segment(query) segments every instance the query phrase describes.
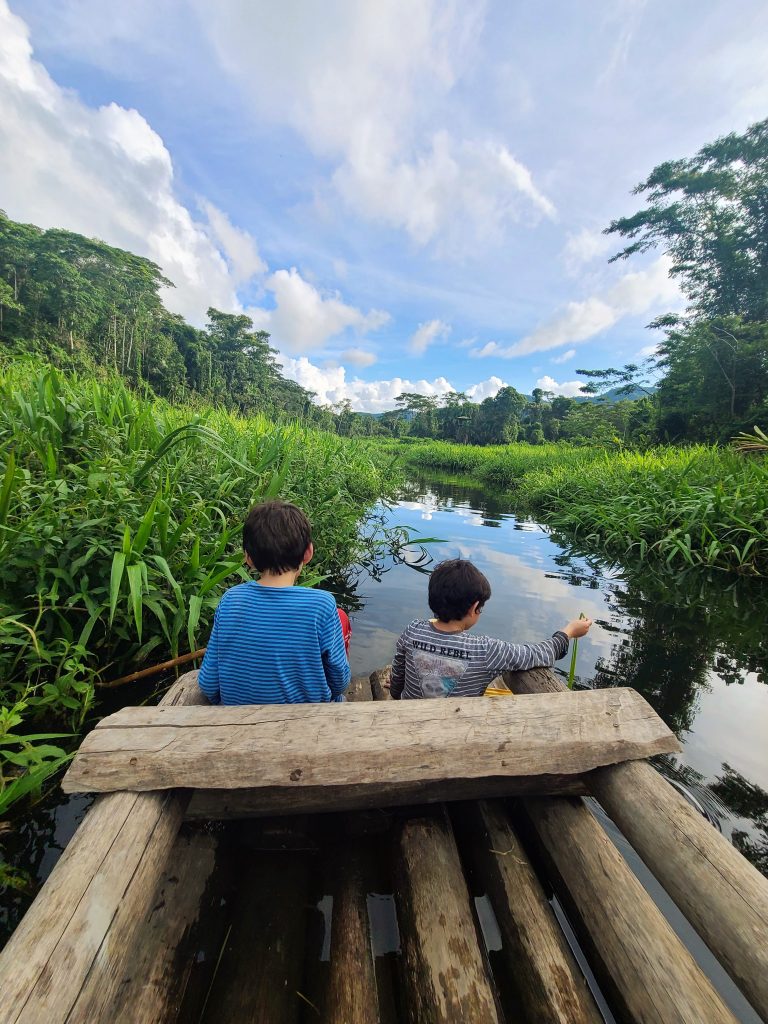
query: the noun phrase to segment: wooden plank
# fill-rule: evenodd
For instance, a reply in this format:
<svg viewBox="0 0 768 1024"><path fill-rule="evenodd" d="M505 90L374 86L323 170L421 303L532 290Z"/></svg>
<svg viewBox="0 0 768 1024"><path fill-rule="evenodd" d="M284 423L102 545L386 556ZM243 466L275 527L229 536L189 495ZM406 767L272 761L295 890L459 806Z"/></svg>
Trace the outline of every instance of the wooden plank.
<svg viewBox="0 0 768 1024"><path fill-rule="evenodd" d="M403 825L396 864L398 916L402 941L403 974L409 1018L415 1024L464 1024L471 1021L498 1024L500 1019L484 956L481 950L452 830L445 820L411 819Z"/></svg>
<svg viewBox="0 0 768 1024"><path fill-rule="evenodd" d="M421 782L450 778L469 779L581 773L603 765L680 749L676 738L640 695L631 689L617 689L538 695L512 700L452 700L226 707L126 708L103 720L85 739L63 782L64 791L158 790L168 788L301 788L315 786L382 785L383 774L388 784Z"/></svg>
<svg viewBox="0 0 768 1024"><path fill-rule="evenodd" d="M472 838L467 845L478 878L490 897L503 939L502 953L506 970L518 995L527 1021L531 1024L602 1024L603 1018L596 1006L583 976L568 946L541 885L503 806L496 802L484 801L462 809Z"/></svg>
<svg viewBox="0 0 768 1024"><path fill-rule="evenodd" d="M183 959L179 953L180 944L197 922L202 899L216 863L217 840L213 835L197 834L178 837L153 900L153 906L138 932L131 949L126 951L116 997L103 1014L103 1019L131 1024L157 1024L176 1019L193 965L194 950Z"/></svg>
<svg viewBox="0 0 768 1024"><path fill-rule="evenodd" d="M640 1024L734 1024L735 1019L593 815L580 799L527 799L524 806L560 882L559 891L572 919L580 925L579 935L590 956L590 961L603 989L623 1017Z"/></svg>
<svg viewBox="0 0 768 1024"><path fill-rule="evenodd" d="M161 873L176 838L187 799L172 791L159 794L115 793L96 801L0 956L1 1024L99 1020L112 998L120 978L122 957L149 909ZM196 683L197 673L189 674L166 695L167 702L205 700Z"/></svg>
<svg viewBox="0 0 768 1024"><path fill-rule="evenodd" d="M372 698L371 684L368 676L360 675L352 678L345 694L346 700L348 702L370 701Z"/></svg>
<svg viewBox="0 0 768 1024"><path fill-rule="evenodd" d="M596 797L759 1014L768 1021L768 880L761 874L649 764L642 762L598 770L588 780ZM564 685L547 669L530 672L505 674L505 680L517 693L558 692Z"/></svg>

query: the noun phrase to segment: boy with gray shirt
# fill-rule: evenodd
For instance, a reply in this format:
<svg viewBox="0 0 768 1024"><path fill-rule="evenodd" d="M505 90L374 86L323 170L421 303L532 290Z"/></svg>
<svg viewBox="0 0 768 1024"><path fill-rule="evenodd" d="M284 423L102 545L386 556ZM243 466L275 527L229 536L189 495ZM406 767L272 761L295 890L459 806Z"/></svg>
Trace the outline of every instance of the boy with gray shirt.
<svg viewBox="0 0 768 1024"><path fill-rule="evenodd" d="M491 597L491 589L486 577L468 560L456 559L441 562L431 574L428 591L428 603L436 619L412 621L399 637L391 673L390 692L393 699L481 696L499 672L550 667L567 653L570 639L585 635L593 622L589 619L573 620L563 629L541 643L529 645L513 644L484 635L470 636L464 634L478 622L484 604Z"/></svg>

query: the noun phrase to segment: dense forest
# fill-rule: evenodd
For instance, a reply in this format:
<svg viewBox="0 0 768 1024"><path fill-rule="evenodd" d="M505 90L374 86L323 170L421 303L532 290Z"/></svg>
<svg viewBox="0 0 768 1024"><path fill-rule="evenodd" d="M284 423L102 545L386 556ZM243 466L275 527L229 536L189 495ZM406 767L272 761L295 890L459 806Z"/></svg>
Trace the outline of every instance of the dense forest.
<svg viewBox="0 0 768 1024"><path fill-rule="evenodd" d="M665 253L688 304L684 313L658 315L650 326L659 340L656 355L642 365L578 370L585 377L584 398L567 398L536 389L529 397L508 386L478 404L459 391L436 397L404 392L396 409L377 417L354 412L347 401L334 409L317 405L313 394L282 375L267 333L255 330L249 317L210 309L205 329L197 329L163 307L160 291L171 284L157 265L143 258L71 232L15 223L0 212L0 341L13 351L36 352L60 365L108 368L172 401L196 397L245 415L259 413L336 431L343 436L409 435L483 445L554 441L619 443L636 447L669 442L720 442L768 421L768 120L707 145L695 157L661 163L634 191L647 202L636 214L613 221L606 230L628 242L612 259L623 260L657 247Z"/></svg>

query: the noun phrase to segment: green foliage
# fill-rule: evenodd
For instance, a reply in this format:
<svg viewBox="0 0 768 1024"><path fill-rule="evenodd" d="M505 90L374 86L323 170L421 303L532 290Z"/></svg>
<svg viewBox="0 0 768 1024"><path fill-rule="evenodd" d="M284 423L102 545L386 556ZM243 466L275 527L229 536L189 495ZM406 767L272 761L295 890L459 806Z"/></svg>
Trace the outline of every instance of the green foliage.
<svg viewBox="0 0 768 1024"><path fill-rule="evenodd" d="M588 549L604 550L618 559L657 561L672 569L687 570L704 567L753 576L768 576L768 463L764 460L745 460L732 451L712 447L662 448L641 452L572 446L564 444L514 445L486 448L425 442L400 449L411 465L472 474L476 478L496 488L514 491L522 507L540 516L547 525L580 540Z"/></svg>
<svg viewBox="0 0 768 1024"><path fill-rule="evenodd" d="M185 408L139 398L117 377L100 380L61 373L27 360L0 370L0 563L0 699L22 717L62 721L77 732L93 702L95 683L203 644L223 588L248 577L242 565L241 532L245 513L254 502L280 494L304 507L313 524L316 549L315 576L344 580L354 562L367 554L359 523L381 495L391 494L398 478L389 459L377 460L361 445L290 424L277 426L262 417L243 418L222 410ZM60 752L26 768L23 780L7 783L13 799L41 781Z"/></svg>

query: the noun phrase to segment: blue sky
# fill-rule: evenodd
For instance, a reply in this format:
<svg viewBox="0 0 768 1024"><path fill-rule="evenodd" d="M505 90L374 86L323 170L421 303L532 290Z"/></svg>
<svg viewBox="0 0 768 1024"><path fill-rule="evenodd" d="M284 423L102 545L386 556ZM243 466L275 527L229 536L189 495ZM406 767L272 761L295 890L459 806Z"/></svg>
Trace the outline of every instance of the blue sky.
<svg viewBox="0 0 768 1024"><path fill-rule="evenodd" d="M703 143L768 116L768 6L761 0L551 0L547 4L448 0L281 0L153 0L0 0L0 205L12 218L79 231L154 258L177 286L165 302L200 325L208 305L246 312L270 334L287 373L329 403L349 399L354 408L381 412L405 389L436 395L454 387L479 401L507 383L526 393L538 385L562 394L576 393L576 367L599 367L637 359L655 342L645 323L682 302L660 253L608 265L615 243L600 233L610 220L638 208L630 191L660 160L693 154Z"/></svg>

